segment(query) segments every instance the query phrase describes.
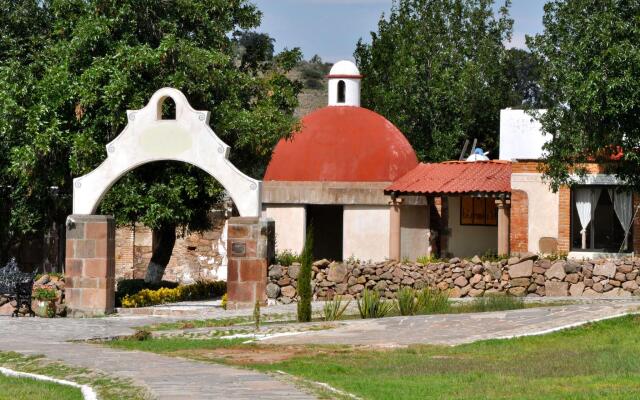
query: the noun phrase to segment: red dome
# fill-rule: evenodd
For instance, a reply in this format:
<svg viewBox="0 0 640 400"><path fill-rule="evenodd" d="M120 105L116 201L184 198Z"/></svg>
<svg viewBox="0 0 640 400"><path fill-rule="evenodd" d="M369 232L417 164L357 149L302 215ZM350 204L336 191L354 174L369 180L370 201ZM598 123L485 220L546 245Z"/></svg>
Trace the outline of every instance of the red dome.
<svg viewBox="0 0 640 400"><path fill-rule="evenodd" d="M309 114L303 118L301 131L294 134L290 140L281 140L276 147L264 177L264 181L314 181L383 182L396 180L418 165L416 154L406 138L393 124L377 113L361 107L332 107L323 108Z"/></svg>

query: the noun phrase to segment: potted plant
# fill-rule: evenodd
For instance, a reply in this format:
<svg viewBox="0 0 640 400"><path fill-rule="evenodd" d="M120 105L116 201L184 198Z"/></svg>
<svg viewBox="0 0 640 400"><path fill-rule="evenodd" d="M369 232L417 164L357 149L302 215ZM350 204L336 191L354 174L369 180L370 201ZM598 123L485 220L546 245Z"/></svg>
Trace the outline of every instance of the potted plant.
<svg viewBox="0 0 640 400"><path fill-rule="evenodd" d="M33 292L32 296L36 301L36 305L35 310L36 314L42 317L54 318L56 315L56 302L58 299L58 295L56 290L51 288L36 288Z"/></svg>

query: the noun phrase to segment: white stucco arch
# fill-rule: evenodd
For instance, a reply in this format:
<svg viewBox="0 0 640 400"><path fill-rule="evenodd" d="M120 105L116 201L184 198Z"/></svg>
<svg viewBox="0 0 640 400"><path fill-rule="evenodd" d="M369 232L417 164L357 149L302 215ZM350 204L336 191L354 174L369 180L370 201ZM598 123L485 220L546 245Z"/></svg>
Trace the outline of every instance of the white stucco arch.
<svg viewBox="0 0 640 400"><path fill-rule="evenodd" d="M259 217L261 209L261 182L242 173L228 159L230 147L221 140L209 126L210 112L193 110L183 93L174 88L164 88L157 91L143 109L127 111L128 123L120 135L107 145L107 159L97 168L84 176L74 179L73 202L73 213L77 215L88 215L94 213L103 197L113 184L125 174L141 165L156 161L179 161L191 164L200 168L214 177L227 190L242 217ZM171 98L175 103L176 120L162 120L162 105L166 98Z"/></svg>

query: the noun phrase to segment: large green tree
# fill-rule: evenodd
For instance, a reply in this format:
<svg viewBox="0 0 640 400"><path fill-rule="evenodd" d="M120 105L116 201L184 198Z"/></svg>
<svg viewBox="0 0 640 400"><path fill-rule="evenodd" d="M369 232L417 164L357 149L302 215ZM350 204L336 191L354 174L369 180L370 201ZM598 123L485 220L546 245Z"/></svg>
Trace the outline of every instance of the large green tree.
<svg viewBox="0 0 640 400"><path fill-rule="evenodd" d="M640 189L640 160L638 149L640 142L640 2L625 0L555 0L545 5L544 32L526 41L535 55L544 62L540 82L543 94L549 104L548 111L541 116L542 127L550 139L545 148L547 152L545 171L555 189L564 184L570 184L572 171L584 174L583 162L608 162L622 150L623 156L618 162L608 164L610 171Z"/></svg>
<svg viewBox="0 0 640 400"><path fill-rule="evenodd" d="M8 237L15 241L35 232L41 231L53 221L62 221L71 210L72 178L92 171L106 156L104 145L114 138L126 125L126 110L141 108L158 88L170 86L183 91L194 108L211 111L211 124L216 133L232 147L232 160L243 172L260 177L275 143L289 134L296 123L293 114L300 86L285 75L301 58L298 48L273 55L264 37L260 36L259 46L248 45L244 32L259 26L261 13L247 0L18 0L0 4L0 144L0 186L9 187L10 218L2 223ZM163 162L144 166L126 175L109 193L101 205L101 213L114 213L119 224L143 223L151 227L162 245L154 253L148 281L160 279L175 240L175 227L202 229L207 227L206 213L220 198L222 190L212 178L190 166Z"/></svg>
<svg viewBox="0 0 640 400"><path fill-rule="evenodd" d="M354 55L363 75L363 105L380 113L398 126L412 144L421 160L439 161L457 157L465 139L477 138L480 145L496 154L499 134L499 110L509 103L510 84L503 72L506 56L504 42L510 38L513 22L508 16L509 1L507 0L496 17L493 10L493 0L395 0L388 18L383 15L378 25L378 32L372 33L370 45L360 40Z"/></svg>

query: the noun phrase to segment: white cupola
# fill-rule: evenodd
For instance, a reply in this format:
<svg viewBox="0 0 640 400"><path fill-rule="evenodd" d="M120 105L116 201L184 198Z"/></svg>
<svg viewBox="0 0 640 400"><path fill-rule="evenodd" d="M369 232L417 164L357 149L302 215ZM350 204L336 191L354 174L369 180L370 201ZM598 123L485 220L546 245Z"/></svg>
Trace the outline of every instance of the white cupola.
<svg viewBox="0 0 640 400"><path fill-rule="evenodd" d="M362 76L356 65L352 61L343 60L334 64L328 76L328 95L329 97L328 106L352 106L359 107L361 103L360 101L361 89L361 82Z"/></svg>

